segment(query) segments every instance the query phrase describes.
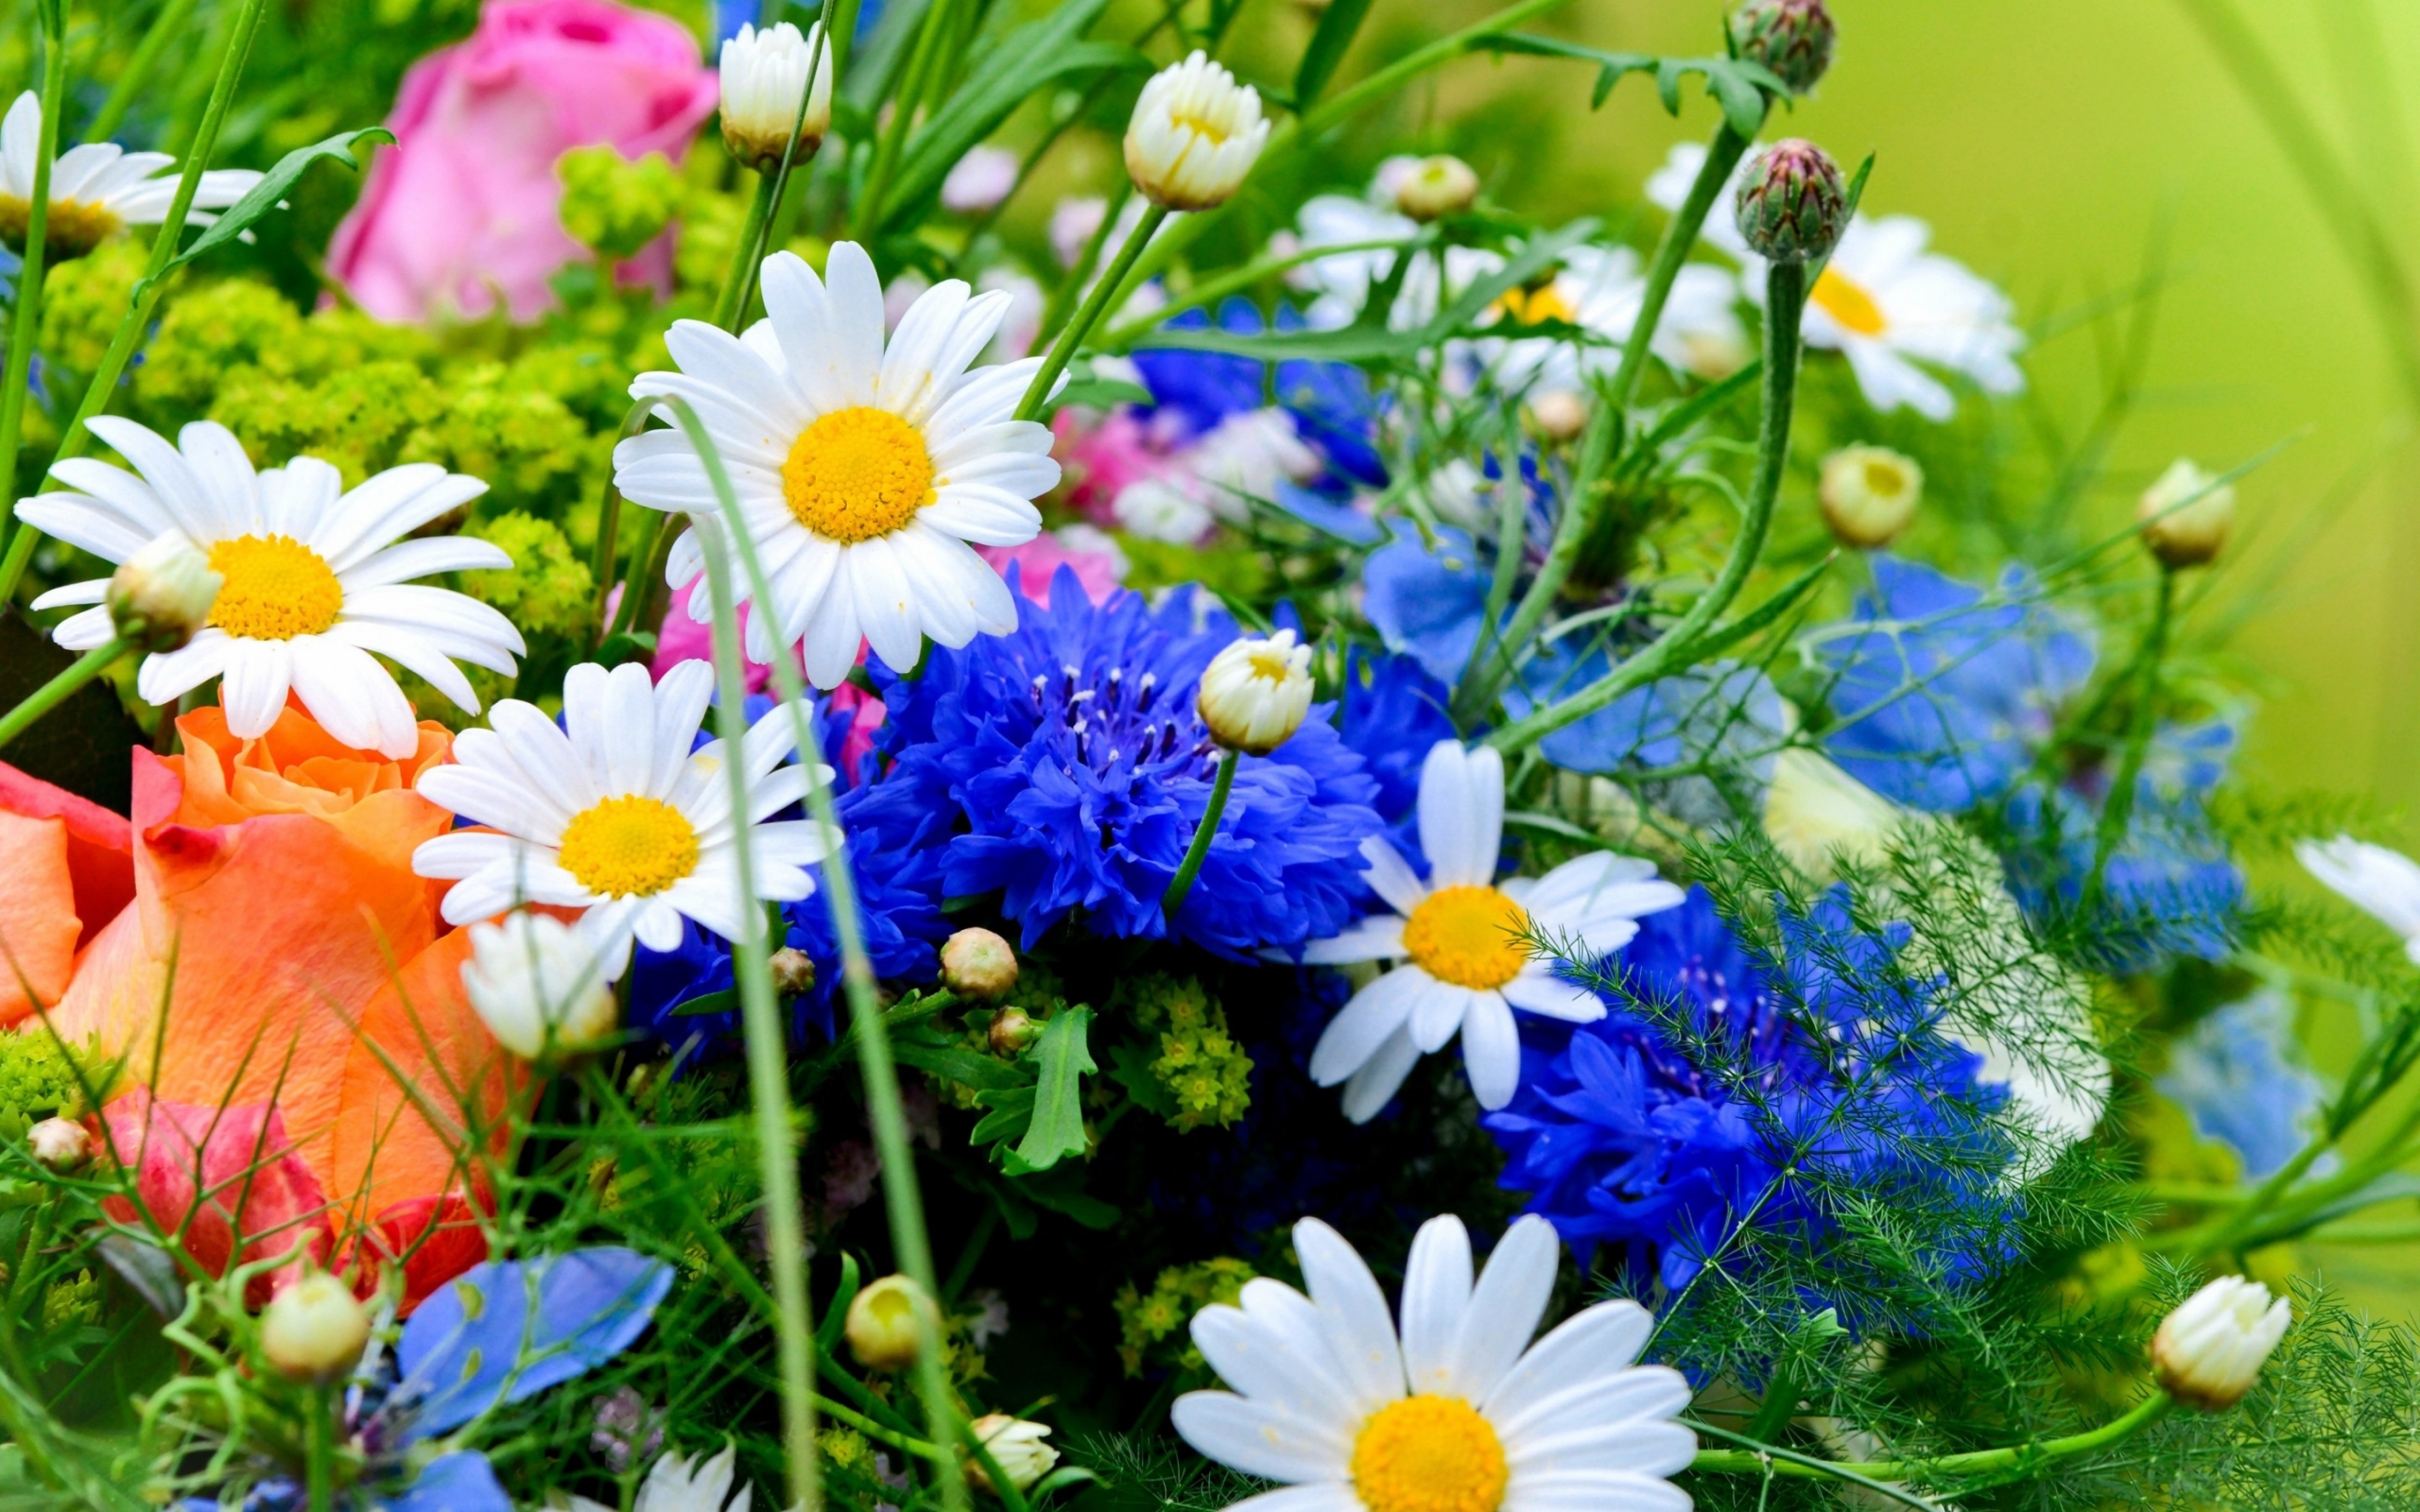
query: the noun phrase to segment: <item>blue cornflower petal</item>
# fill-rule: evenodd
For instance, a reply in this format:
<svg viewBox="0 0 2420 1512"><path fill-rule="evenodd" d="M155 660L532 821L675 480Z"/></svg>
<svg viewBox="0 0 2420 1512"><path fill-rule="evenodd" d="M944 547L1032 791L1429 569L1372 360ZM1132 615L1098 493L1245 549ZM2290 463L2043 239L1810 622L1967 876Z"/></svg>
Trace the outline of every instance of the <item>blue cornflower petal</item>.
<svg viewBox="0 0 2420 1512"><path fill-rule="evenodd" d="M2258 1180L2282 1167L2308 1143L2312 1118L2325 1092L2318 1078L2294 1059L2290 1005L2280 993L2265 991L2215 1010L2171 1046L2168 1069L2154 1085L2187 1113L2198 1132L2237 1150L2245 1178Z"/></svg>
<svg viewBox="0 0 2420 1512"><path fill-rule="evenodd" d="M1390 650L1413 657L1431 677L1449 686L1460 679L1477 644L1492 580L1468 534L1452 526L1439 526L1431 548L1412 526L1398 524L1393 541L1372 554L1364 564L1364 612Z"/></svg>
<svg viewBox="0 0 2420 1512"><path fill-rule="evenodd" d="M416 1403L406 1430L406 1440L458 1428L501 1401L518 1401L601 1365L625 1349L644 1332L673 1280L672 1267L626 1248L606 1246L581 1249L531 1262L485 1262L431 1296L405 1325L396 1351L401 1379L397 1396Z"/></svg>
<svg viewBox="0 0 2420 1512"><path fill-rule="evenodd" d="M430 1462L406 1490L378 1503L389 1512L513 1512L513 1503L497 1480L491 1463L483 1453L466 1451L447 1454Z"/></svg>

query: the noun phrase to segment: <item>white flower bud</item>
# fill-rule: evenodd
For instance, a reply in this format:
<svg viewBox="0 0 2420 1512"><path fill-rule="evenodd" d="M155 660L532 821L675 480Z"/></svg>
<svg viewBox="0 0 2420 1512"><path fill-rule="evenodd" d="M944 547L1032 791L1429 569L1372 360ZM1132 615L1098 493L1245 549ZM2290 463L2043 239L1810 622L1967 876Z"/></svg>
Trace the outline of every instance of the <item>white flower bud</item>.
<svg viewBox="0 0 2420 1512"><path fill-rule="evenodd" d="M857 1291L846 1314L844 1332L855 1357L869 1368L888 1370L903 1369L916 1360L919 1348L919 1312L938 1332L938 1314L914 1282L905 1275L891 1274Z"/></svg>
<svg viewBox="0 0 2420 1512"><path fill-rule="evenodd" d="M1836 541L1857 549L1877 549L1888 546L1908 528L1921 501L1924 477L1916 461L1886 447L1851 446L1833 453L1823 463L1818 492L1823 515Z"/></svg>
<svg viewBox="0 0 2420 1512"><path fill-rule="evenodd" d="M1238 84L1229 71L1198 49L1184 61L1160 71L1144 86L1124 139L1124 158L1133 183L1149 200L1173 211L1201 211L1222 204L1234 195L1258 158L1270 131L1255 89Z"/></svg>
<svg viewBox="0 0 2420 1512"><path fill-rule="evenodd" d="M502 925L472 925L472 957L461 967L464 988L474 1008L501 1045L523 1059L553 1058L590 1050L614 1033L617 1024L617 1006L602 958L578 932L553 917L522 911L508 916Z"/></svg>
<svg viewBox="0 0 2420 1512"><path fill-rule="evenodd" d="M223 580L201 551L182 531L170 531L150 541L118 567L110 581L106 600L115 631L145 651L158 653L180 649L207 623Z"/></svg>
<svg viewBox="0 0 2420 1512"><path fill-rule="evenodd" d="M1763 818L1768 834L1783 855L1811 878L1826 882L1835 875L1835 863L1842 858L1860 865L1876 865L1887 857L1887 842L1906 817L1903 811L1820 754L1792 746L1776 754Z"/></svg>
<svg viewBox="0 0 2420 1512"><path fill-rule="evenodd" d="M977 215L991 210L1003 202L1017 184L1021 160L1015 152L987 144L972 147L946 174L939 194L941 208L957 215Z"/></svg>
<svg viewBox="0 0 2420 1512"><path fill-rule="evenodd" d="M1267 755L1290 737L1305 719L1314 685L1308 672L1310 646L1297 644L1292 630L1281 629L1270 639L1239 638L1218 654L1201 676L1196 707L1215 742L1227 748L1253 755Z"/></svg>
<svg viewBox="0 0 2420 1512"><path fill-rule="evenodd" d="M1019 976L1019 960L1007 939L988 929L969 928L958 931L945 941L941 954L942 978L947 988L962 996L986 1001L996 1000L1013 988Z"/></svg>
<svg viewBox="0 0 2420 1512"><path fill-rule="evenodd" d="M2273 1300L2265 1285L2238 1277L2221 1277L2197 1292L2165 1318L2152 1340L2152 1354L2157 1383L2182 1403L2205 1412L2222 1411L2240 1401L2256 1383L2259 1372L2291 1321L2290 1303L2283 1297Z"/></svg>
<svg viewBox="0 0 2420 1512"><path fill-rule="evenodd" d="M720 115L724 144L735 159L762 172L773 171L789 149L795 126L798 143L792 163L812 157L830 127L834 67L831 50L819 23L804 36L794 25L784 21L761 32L749 23L723 44L720 56ZM803 122L800 117L801 95L807 91L810 65L815 77Z"/></svg>
<svg viewBox="0 0 2420 1512"><path fill-rule="evenodd" d="M2136 513L2147 547L2167 566L2174 570L2212 561L2224 545L2234 521L2237 498L2233 485L2212 487L2216 478L2187 458L2175 461L2142 496Z"/></svg>
<svg viewBox="0 0 2420 1512"><path fill-rule="evenodd" d="M1468 209L1477 198L1481 183L1475 170L1464 161L1450 155L1437 155L1414 161L1409 171L1402 174L1394 187L1394 208L1415 221L1425 223Z"/></svg>
<svg viewBox="0 0 2420 1512"><path fill-rule="evenodd" d="M1029 1489L1055 1467L1060 1457L1056 1450L1042 1441L1053 1432L1048 1426L1001 1414L987 1414L974 1420L969 1427L1006 1477L1020 1490ZM998 1489L981 1462L970 1456L966 1478L978 1488L996 1497Z"/></svg>
<svg viewBox="0 0 2420 1512"><path fill-rule="evenodd" d="M1579 438L1585 428L1589 418L1588 403L1582 395L1568 389L1553 388L1537 393L1529 402L1530 416L1542 438L1553 443L1567 443Z"/></svg>
<svg viewBox="0 0 2420 1512"><path fill-rule="evenodd" d="M35 1123L26 1135L28 1148L35 1162L50 1172L63 1174L81 1166L90 1156L92 1141L88 1130L80 1124L62 1118L53 1117Z"/></svg>
<svg viewBox="0 0 2420 1512"><path fill-rule="evenodd" d="M282 1289L263 1311L260 1338L264 1355L274 1369L290 1380L324 1383L344 1375L360 1359L371 1331L370 1313L340 1280L323 1271L312 1271Z"/></svg>

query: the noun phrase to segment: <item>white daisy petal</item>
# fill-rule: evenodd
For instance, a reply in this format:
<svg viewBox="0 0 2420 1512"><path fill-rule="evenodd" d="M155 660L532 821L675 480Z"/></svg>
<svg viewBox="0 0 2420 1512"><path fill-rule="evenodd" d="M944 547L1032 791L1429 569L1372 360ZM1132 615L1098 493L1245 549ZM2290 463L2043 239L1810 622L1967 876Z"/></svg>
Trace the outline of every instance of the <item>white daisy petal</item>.
<svg viewBox="0 0 2420 1512"><path fill-rule="evenodd" d="M1577 1373L1626 1367L1634 1362L1652 1332L1653 1316L1634 1302L1618 1300L1598 1303L1558 1326L1536 1343L1478 1403L1502 1431L1511 1431L1534 1411L1548 1406Z"/></svg>
<svg viewBox="0 0 2420 1512"><path fill-rule="evenodd" d="M1346 1080L1339 1107L1349 1122L1358 1125L1374 1119L1392 1100L1422 1056L1407 1028L1399 1027L1372 1053L1370 1058Z"/></svg>
<svg viewBox="0 0 2420 1512"><path fill-rule="evenodd" d="M1503 797L1501 755L1488 747L1466 752L1459 742L1449 740L1433 747L1424 764L1417 811L1422 848L1430 862L1432 884L1437 886L1484 886L1493 883L1499 856Z"/></svg>
<svg viewBox="0 0 2420 1512"><path fill-rule="evenodd" d="M292 681L292 660L289 642L246 640L231 644L222 677L221 698L231 733L241 739L255 738L269 731L285 706ZM330 733L349 745L346 732L331 729Z"/></svg>
<svg viewBox="0 0 2420 1512"><path fill-rule="evenodd" d="M1551 1223L1532 1213L1514 1220L1492 1254L1473 1289L1444 1360L1446 1386L1429 1388L1476 1402L1485 1400L1531 1340L1551 1297L1561 1246Z"/></svg>
<svg viewBox="0 0 2420 1512"><path fill-rule="evenodd" d="M1507 1106L1519 1087L1520 1043L1510 1005L1500 992L1477 993L1461 1023L1464 1064L1475 1095L1481 1108L1492 1111Z"/></svg>
<svg viewBox="0 0 2420 1512"><path fill-rule="evenodd" d="M1311 1481L1336 1478L1349 1460L1349 1448L1277 1408L1263 1405L1225 1391L1201 1391L1184 1394L1171 1405L1170 1420L1177 1433L1201 1452L1251 1474L1280 1481Z"/></svg>
<svg viewBox="0 0 2420 1512"><path fill-rule="evenodd" d="M1375 893L1392 908L1408 918L1427 896L1427 889L1396 848L1381 835L1365 836L1359 848L1365 864L1363 875Z"/></svg>
<svg viewBox="0 0 2420 1512"><path fill-rule="evenodd" d="M1318 1086L1334 1086L1359 1070L1385 1040L1405 1025L1425 987L1434 980L1415 966L1397 967L1358 990L1324 1029L1311 1056L1309 1074Z"/></svg>
<svg viewBox="0 0 2420 1512"><path fill-rule="evenodd" d="M1321 1316L1331 1352L1365 1411L1404 1395L1403 1363L1396 1334L1383 1294L1364 1261L1334 1228L1314 1217L1298 1221L1292 1233L1307 1294Z"/></svg>
<svg viewBox="0 0 2420 1512"><path fill-rule="evenodd" d="M1409 1028L1414 1042L1425 1053L1433 1053L1448 1043L1481 1000L1494 994L1437 980L1424 972L1415 992Z"/></svg>
<svg viewBox="0 0 2420 1512"><path fill-rule="evenodd" d="M1690 1512L1693 1503L1688 1493L1666 1480L1637 1474L1587 1472L1521 1480L1509 1486L1501 1512Z"/></svg>
<svg viewBox="0 0 2420 1512"><path fill-rule="evenodd" d="M1603 1018L1608 1010L1605 1004L1593 992L1556 976L1552 962L1534 961L1499 989L1506 1000L1515 1008L1572 1022L1593 1022Z"/></svg>
<svg viewBox="0 0 2420 1512"><path fill-rule="evenodd" d="M1448 1213L1427 1220L1417 1232L1407 1263L1401 1299L1401 1347L1408 1387L1412 1394L1469 1395L1457 1389L1455 1347L1472 1294L1475 1274L1468 1233L1459 1218Z"/></svg>
<svg viewBox="0 0 2420 1512"><path fill-rule="evenodd" d="M1339 936L1305 946L1301 959L1307 965L1339 965L1402 957L1404 919L1391 915L1374 915L1361 919Z"/></svg>
<svg viewBox="0 0 2420 1512"><path fill-rule="evenodd" d="M1226 1512L1365 1512L1363 1504L1344 1482L1332 1481L1287 1486L1255 1495L1231 1504Z"/></svg>

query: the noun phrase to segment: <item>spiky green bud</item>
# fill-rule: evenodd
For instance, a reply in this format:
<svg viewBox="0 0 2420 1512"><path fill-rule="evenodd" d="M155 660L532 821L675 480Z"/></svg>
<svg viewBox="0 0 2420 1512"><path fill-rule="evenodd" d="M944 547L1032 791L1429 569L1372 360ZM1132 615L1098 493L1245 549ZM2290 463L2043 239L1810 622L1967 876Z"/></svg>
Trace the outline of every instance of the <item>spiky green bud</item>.
<svg viewBox="0 0 2420 1512"><path fill-rule="evenodd" d="M1737 227L1753 250L1774 263L1820 262L1836 247L1847 220L1846 188L1839 168L1822 149L1804 140L1790 139L1777 143L1758 157L1742 181L1736 203Z"/></svg>
<svg viewBox="0 0 2420 1512"><path fill-rule="evenodd" d="M1793 94L1804 94L1813 88L1829 68L1836 38L1836 26L1823 0L1747 0L1729 17L1728 31L1735 56L1761 65L1779 77Z"/></svg>

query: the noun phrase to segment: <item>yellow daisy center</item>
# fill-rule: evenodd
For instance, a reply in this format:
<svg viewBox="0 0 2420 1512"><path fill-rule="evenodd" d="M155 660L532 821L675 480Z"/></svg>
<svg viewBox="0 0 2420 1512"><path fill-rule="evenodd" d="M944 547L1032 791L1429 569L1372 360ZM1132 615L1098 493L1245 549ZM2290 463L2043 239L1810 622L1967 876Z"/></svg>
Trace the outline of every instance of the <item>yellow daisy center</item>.
<svg viewBox="0 0 2420 1512"><path fill-rule="evenodd" d="M1877 302L1868 290L1832 266L1826 266L1812 289L1810 299L1848 331L1865 336L1877 336L1888 328L1888 319Z"/></svg>
<svg viewBox="0 0 2420 1512"><path fill-rule="evenodd" d="M700 853L696 829L681 812L663 801L637 794L607 799L574 816L565 829L560 850L560 864L591 892L607 896L649 896L663 891L694 872Z"/></svg>
<svg viewBox="0 0 2420 1512"><path fill-rule="evenodd" d="M50 206L45 231L45 249L50 257L62 260L86 255L124 226L120 217L102 204L70 200L54 200ZM30 228L31 202L15 196L0 195L0 240L22 254Z"/></svg>
<svg viewBox="0 0 2420 1512"><path fill-rule="evenodd" d="M1509 1469L1500 1439L1488 1420L1461 1398L1419 1394L1391 1404L1367 1418L1356 1441L1350 1467L1355 1493L1370 1512L1497 1512L1509 1481Z"/></svg>
<svg viewBox="0 0 2420 1512"><path fill-rule="evenodd" d="M1556 321L1578 324L1578 313L1550 282L1530 291L1516 288L1508 291L1497 300L1497 307L1516 321L1526 324L1535 324Z"/></svg>
<svg viewBox="0 0 2420 1512"><path fill-rule="evenodd" d="M785 494L790 512L804 527L831 540L854 543L897 531L936 497L934 468L923 438L917 429L891 412L870 406L855 406L820 416L795 441L783 469Z"/></svg>
<svg viewBox="0 0 2420 1512"><path fill-rule="evenodd" d="M1435 978L1473 989L1495 989L1517 975L1530 959L1530 947L1524 936L1529 918L1519 905L1495 887L1463 885L1440 889L1422 902L1407 921L1403 936L1406 952L1413 962Z"/></svg>
<svg viewBox="0 0 2420 1512"><path fill-rule="evenodd" d="M216 541L207 554L210 567L224 579L207 622L234 637L264 640L285 640L325 632L336 621L345 599L337 575L317 552L285 535L246 536Z"/></svg>

